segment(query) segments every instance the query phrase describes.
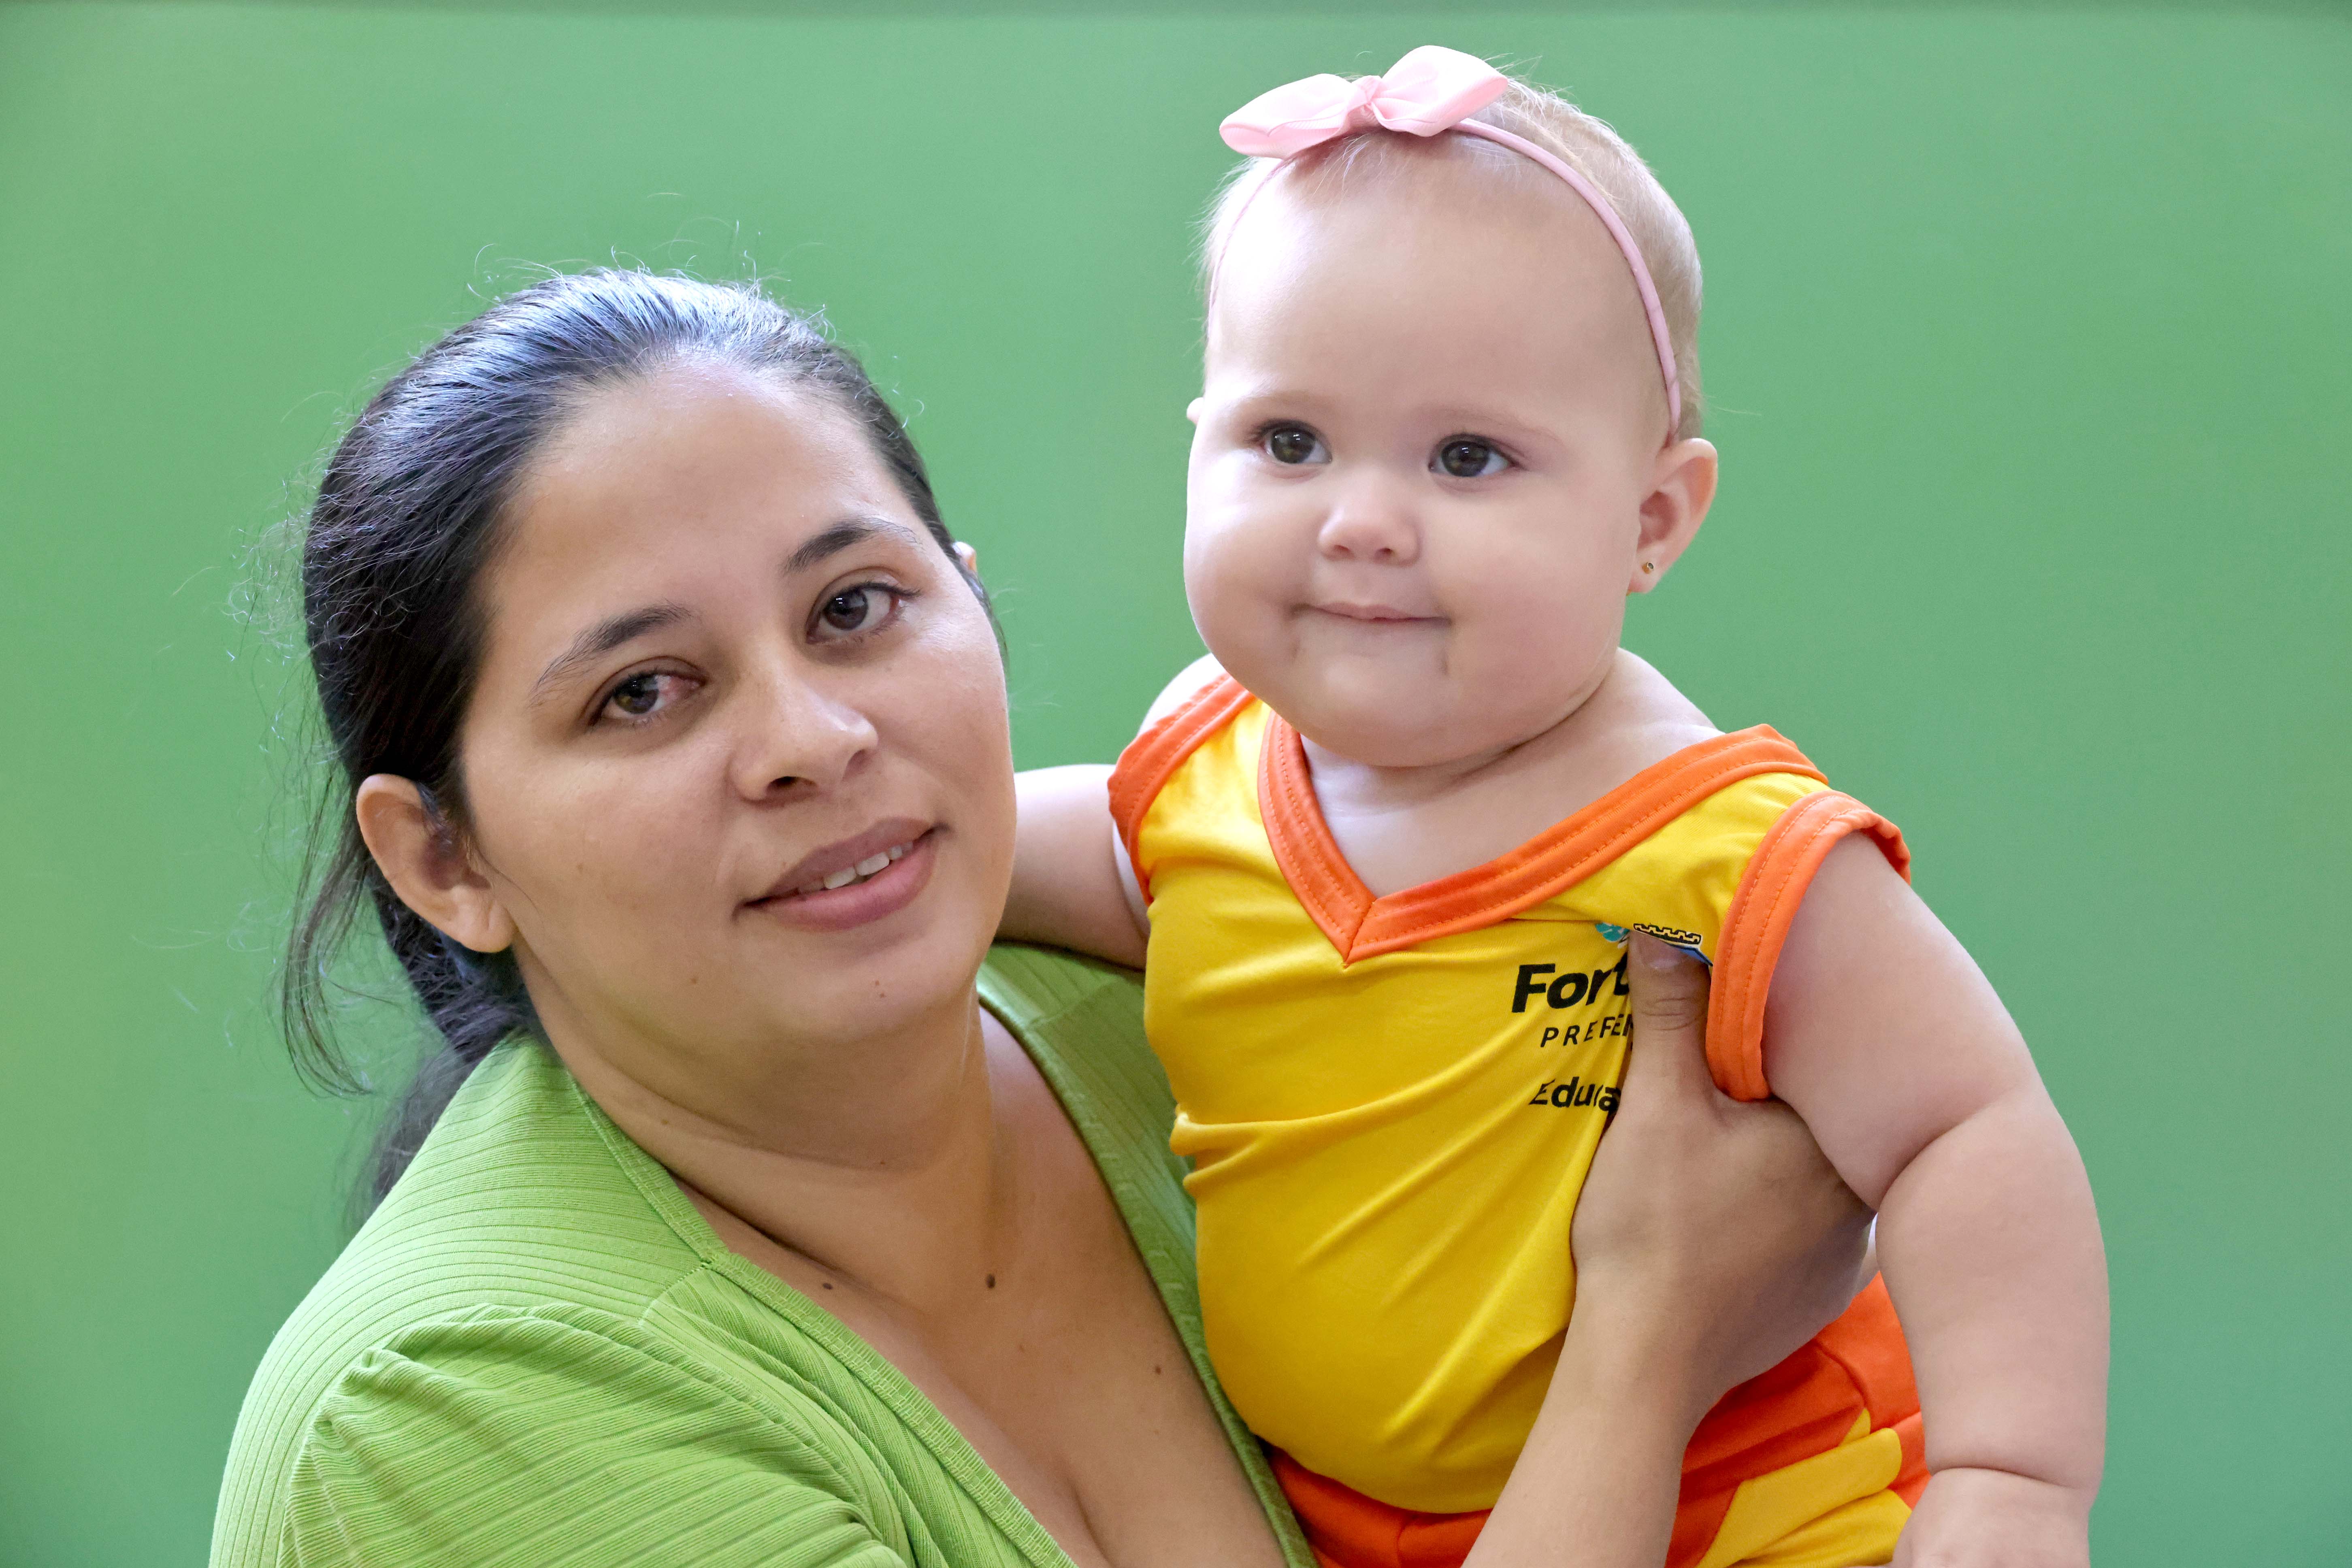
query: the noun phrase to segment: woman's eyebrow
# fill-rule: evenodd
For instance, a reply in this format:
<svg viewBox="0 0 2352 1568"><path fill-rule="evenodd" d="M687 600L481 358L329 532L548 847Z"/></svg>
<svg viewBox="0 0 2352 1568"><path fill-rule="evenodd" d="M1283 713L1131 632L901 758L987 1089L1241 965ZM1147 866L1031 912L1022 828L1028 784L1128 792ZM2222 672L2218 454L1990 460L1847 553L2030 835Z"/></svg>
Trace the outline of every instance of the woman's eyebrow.
<svg viewBox="0 0 2352 1568"><path fill-rule="evenodd" d="M866 539L879 535L893 537L897 542L919 546L927 542L925 536L903 524L887 518L870 516L847 519L827 527L803 543L785 562L786 574L797 574L823 563L835 553Z"/></svg>
<svg viewBox="0 0 2352 1568"><path fill-rule="evenodd" d="M533 686L530 700L535 702L581 667L650 631L692 618L692 611L677 603L660 603L612 616L583 630L564 651L548 664Z"/></svg>

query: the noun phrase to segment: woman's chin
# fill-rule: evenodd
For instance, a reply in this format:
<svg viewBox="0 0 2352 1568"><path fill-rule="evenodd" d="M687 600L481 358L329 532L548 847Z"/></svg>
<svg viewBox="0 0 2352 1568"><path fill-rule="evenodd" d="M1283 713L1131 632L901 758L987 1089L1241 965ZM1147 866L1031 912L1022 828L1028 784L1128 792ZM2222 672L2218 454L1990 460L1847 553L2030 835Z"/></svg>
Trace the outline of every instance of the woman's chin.
<svg viewBox="0 0 2352 1568"><path fill-rule="evenodd" d="M1003 889L974 886L976 868L968 863L969 838L937 826L919 839L904 857L871 878L845 887L747 902L738 907L732 939L750 942L743 952L754 968L800 1008L828 997L847 1014L878 1014L909 1002L919 1011L941 999L933 991L965 986L992 941L1003 906Z"/></svg>

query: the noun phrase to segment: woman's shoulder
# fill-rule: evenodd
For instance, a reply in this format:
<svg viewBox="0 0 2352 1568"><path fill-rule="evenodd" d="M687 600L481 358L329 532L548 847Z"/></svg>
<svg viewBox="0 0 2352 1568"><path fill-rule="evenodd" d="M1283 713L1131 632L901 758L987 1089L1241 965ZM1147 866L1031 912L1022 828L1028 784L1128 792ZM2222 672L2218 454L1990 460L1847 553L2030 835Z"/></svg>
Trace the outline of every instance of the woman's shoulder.
<svg viewBox="0 0 2352 1568"><path fill-rule="evenodd" d="M981 1000L1018 1039L1055 1093L1093 1158L1181 1330L1187 1332L1196 1310L1192 1258L1194 1237L1192 1207L1182 1184L1189 1167L1168 1147L1175 1100L1144 1030L1141 975L1134 971L1055 949L1001 942L992 948L978 979Z"/></svg>
<svg viewBox="0 0 2352 1568"><path fill-rule="evenodd" d="M1175 1106L1163 1072L1149 1044L1143 1023L1142 979L1138 972L1060 950L1001 942L992 949L977 982L982 1003L1018 1037L1054 1089L1100 1163L1108 1152L1118 1164L1139 1155L1164 1156ZM1184 1172L1181 1163L1169 1167L1179 1180Z"/></svg>
<svg viewBox="0 0 2352 1568"><path fill-rule="evenodd" d="M249 1389L231 1449L215 1532L215 1563L279 1562L281 1536L298 1523L303 1500L365 1491L354 1463L399 1491L455 1481L422 1456L440 1452L453 1467L489 1462L505 1443L526 1433L586 1421L608 1445L633 1423L693 1408L723 1424L731 1409L746 1428L803 1426L790 1387L754 1388L730 1374L727 1347L756 1317L767 1349L790 1352L791 1325L753 1311L720 1329L690 1304L731 1291L725 1279L709 1279L716 1237L698 1245L691 1209L650 1159L611 1127L544 1047L515 1041L485 1060L451 1104L404 1175L277 1334ZM542 1451L526 1444L509 1463Z"/></svg>
<svg viewBox="0 0 2352 1568"><path fill-rule="evenodd" d="M1142 977L1137 972L1055 949L1001 942L991 951L978 979L982 1004L1016 1037L1048 1083L1093 1159L1236 1455L1293 1563L1310 1559L1259 1444L1226 1400L1207 1354L1194 1262L1195 1215L1183 1184L1190 1165L1169 1148L1175 1100L1145 1033Z"/></svg>
<svg viewBox="0 0 2352 1568"><path fill-rule="evenodd" d="M520 1308L561 1302L632 1318L704 1259L680 1217L692 1212L652 1162L611 1126L545 1047L519 1039L498 1048L473 1071L402 1177L288 1321L269 1356L288 1371L321 1361L338 1364L404 1328L490 1304Z"/></svg>
<svg viewBox="0 0 2352 1568"><path fill-rule="evenodd" d="M214 1531L214 1568L273 1568L298 1563L464 1564L495 1553L520 1562L604 1568L653 1560L744 1565L786 1560L816 1565L897 1565L917 1560L907 1532L913 1518L877 1462L870 1434L849 1429L843 1409L718 1336L570 1302L487 1304L409 1322L343 1363L315 1395L275 1399L267 1367L239 1427Z"/></svg>

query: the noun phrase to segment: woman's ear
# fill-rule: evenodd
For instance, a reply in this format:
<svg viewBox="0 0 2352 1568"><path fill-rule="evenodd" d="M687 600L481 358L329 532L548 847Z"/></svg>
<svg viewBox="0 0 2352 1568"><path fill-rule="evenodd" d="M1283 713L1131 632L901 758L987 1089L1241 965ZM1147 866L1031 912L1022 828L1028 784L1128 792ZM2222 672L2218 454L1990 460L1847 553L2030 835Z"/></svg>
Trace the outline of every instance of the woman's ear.
<svg viewBox="0 0 2352 1568"><path fill-rule="evenodd" d="M1693 438L1672 443L1658 453L1652 478L1652 488L1640 507L1641 530L1633 569L1629 577L1627 592L1636 594L1650 592L1692 542L1704 521L1716 493L1718 472L1717 450L1705 439Z"/></svg>
<svg viewBox="0 0 2352 1568"><path fill-rule="evenodd" d="M978 578L977 552L974 547L963 541L955 541L952 546L954 556L965 574Z"/></svg>
<svg viewBox="0 0 2352 1568"><path fill-rule="evenodd" d="M446 821L427 806L416 784L396 775L374 774L362 781L356 794L354 807L360 832L373 858L397 896L422 919L465 947L481 952L501 952L514 943L516 926Z"/></svg>

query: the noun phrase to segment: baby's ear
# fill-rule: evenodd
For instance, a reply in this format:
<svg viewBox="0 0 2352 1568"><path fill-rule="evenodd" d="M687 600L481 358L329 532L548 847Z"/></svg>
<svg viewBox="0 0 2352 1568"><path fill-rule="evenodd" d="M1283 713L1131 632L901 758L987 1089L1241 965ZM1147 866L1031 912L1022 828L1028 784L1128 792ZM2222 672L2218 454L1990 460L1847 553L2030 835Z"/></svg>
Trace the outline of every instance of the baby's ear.
<svg viewBox="0 0 2352 1568"><path fill-rule="evenodd" d="M1715 497L1718 475L1717 450L1705 439L1692 438L1673 443L1660 450L1654 468L1651 489L1640 507L1641 528L1635 560L1626 585L1629 594L1649 593L1696 538Z"/></svg>
<svg viewBox="0 0 2352 1568"><path fill-rule="evenodd" d="M1202 407L1205 400L1204 397L1195 397L1186 407L1185 416L1188 421L1197 426L1200 420Z"/></svg>

